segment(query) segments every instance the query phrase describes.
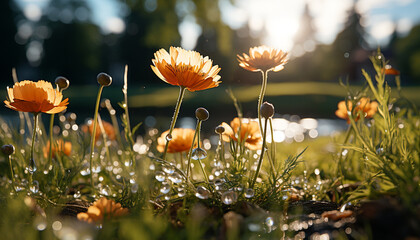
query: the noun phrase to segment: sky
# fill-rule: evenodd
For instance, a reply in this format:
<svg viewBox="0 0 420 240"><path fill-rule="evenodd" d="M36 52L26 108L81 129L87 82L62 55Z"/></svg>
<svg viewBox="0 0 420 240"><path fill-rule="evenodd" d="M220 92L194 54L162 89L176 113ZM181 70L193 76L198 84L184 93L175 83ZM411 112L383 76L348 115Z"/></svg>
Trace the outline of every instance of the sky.
<svg viewBox="0 0 420 240"><path fill-rule="evenodd" d="M267 36L262 43L288 51L293 48L293 39L299 27L299 23L305 4L308 4L310 13L314 19L314 27L317 32L316 41L327 44L332 42L338 32L342 30L348 10L352 8L353 0L234 0L232 5L231 0L220 0L219 5L222 12L222 18L231 28L236 29L248 24L252 32L256 34L263 29L267 32ZM407 34L413 25L420 23L420 0L358 0L355 8L362 14L362 23L368 32L367 40L373 46L386 44L395 28L402 35ZM121 18L125 11L123 6L115 0L86 0L93 10L92 20L100 26L104 33L119 33L125 30L125 25ZM182 39L181 44L183 48L193 49L196 41L201 32L201 28L195 22L194 16L187 14L179 27ZM50 0L17 0L24 10L27 17L35 20L40 17L43 7L48 4ZM145 4L153 10L157 5L157 0L146 0ZM310 43L304 51L310 51L315 48Z"/></svg>

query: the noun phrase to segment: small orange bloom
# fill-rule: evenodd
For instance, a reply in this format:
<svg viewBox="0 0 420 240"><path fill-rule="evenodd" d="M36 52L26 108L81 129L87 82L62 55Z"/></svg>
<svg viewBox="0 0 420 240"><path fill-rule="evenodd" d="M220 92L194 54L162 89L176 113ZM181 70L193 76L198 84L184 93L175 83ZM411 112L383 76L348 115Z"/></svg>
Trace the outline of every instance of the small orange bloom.
<svg viewBox="0 0 420 240"><path fill-rule="evenodd" d="M115 217L120 217L128 214L128 210L127 208L123 208L120 203L116 203L116 202L103 197L93 203L93 205L88 208L87 212L78 213L77 218L82 221L85 221L89 223L102 223L104 219L108 219L107 220L111 219Z"/></svg>
<svg viewBox="0 0 420 240"><path fill-rule="evenodd" d="M195 132L196 131L192 129L182 128L174 128L171 135L172 135L172 139L173 140L169 141L167 152L170 153L184 152L190 150L193 140ZM166 143L166 137L169 132L169 130L165 131L161 135L158 139L158 143L157 150L160 152L164 152L165 147Z"/></svg>
<svg viewBox="0 0 420 240"><path fill-rule="evenodd" d="M239 118L235 118L231 121L230 126L224 122L221 125L225 128L225 132L222 135L222 137L225 142L229 142L232 138L233 141L238 141L238 137L239 137L238 133L240 127L240 137L241 141L245 141L245 146L251 150L256 150L261 149L262 143L262 138L259 127L258 122L254 121L250 121L249 119L242 119L242 122L239 121Z"/></svg>
<svg viewBox="0 0 420 240"><path fill-rule="evenodd" d="M178 47L170 47L169 54L165 49L161 49L154 54L155 59L152 59L153 65L151 67L155 74L163 81L172 85L184 87L192 92L217 87L220 83L219 79L222 78L218 74L220 70L219 65L212 66L212 61L208 57L204 57L195 51L188 51Z"/></svg>
<svg viewBox="0 0 420 240"><path fill-rule="evenodd" d="M386 65L385 68L385 75L400 75L400 71L394 68L390 65Z"/></svg>
<svg viewBox="0 0 420 240"><path fill-rule="evenodd" d="M52 157L54 158L56 154L60 155L64 155L63 154L68 156L71 154L72 146L71 142L65 142L61 139L57 140L55 145L54 143L51 149L52 153ZM49 140L46 145L43 149L45 159L46 158L47 158L49 154L50 144Z"/></svg>
<svg viewBox="0 0 420 240"><path fill-rule="evenodd" d="M243 53L243 56L237 55L240 66L245 69L253 72L260 71L271 71L271 70L275 72L279 71L283 69L288 60L288 53L281 50L269 47L262 45L263 46L254 47L249 49L249 55Z"/></svg>
<svg viewBox="0 0 420 240"><path fill-rule="evenodd" d="M24 112L39 113L43 112L44 113L53 114L58 113L66 109L68 104L68 98L62 101L62 93L58 90L52 87L51 83L41 80L35 82L26 80L19 82L15 83L12 88L7 87L8 99L4 101L5 105L9 108L18 111Z"/></svg>
<svg viewBox="0 0 420 240"><path fill-rule="evenodd" d="M339 118L346 119L348 124L349 123L350 123L348 112L351 111L353 115L357 115L354 119L356 122L360 118L359 113L360 111L364 113L364 117L367 118L372 118L375 113L377 112L378 104L375 100L371 102L369 98L364 98L364 97L359 100L355 108L352 107L352 103L351 101L347 101L347 107L345 101L340 101L338 104L338 109L335 113Z"/></svg>
<svg viewBox="0 0 420 240"><path fill-rule="evenodd" d="M102 120L102 124L104 128L106 134L109 140L115 140L116 136L115 130L112 124ZM93 120L89 120L87 125L83 125L82 127L82 131L86 133L89 132L91 135L93 131ZM102 133L100 126L98 123L96 130L95 139L97 142Z"/></svg>

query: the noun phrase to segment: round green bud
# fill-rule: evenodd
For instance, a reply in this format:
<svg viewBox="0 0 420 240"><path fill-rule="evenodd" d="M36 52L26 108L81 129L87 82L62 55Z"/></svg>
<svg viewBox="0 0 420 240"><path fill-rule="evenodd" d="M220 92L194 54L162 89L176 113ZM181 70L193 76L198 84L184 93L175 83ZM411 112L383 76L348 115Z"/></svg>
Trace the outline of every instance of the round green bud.
<svg viewBox="0 0 420 240"><path fill-rule="evenodd" d="M97 75L97 80L100 85L105 86L110 86L112 82L112 77L107 74L102 72Z"/></svg>
<svg viewBox="0 0 420 240"><path fill-rule="evenodd" d="M197 108L195 112L196 117L198 120L205 121L209 118L209 113L205 108L199 107L201 108Z"/></svg>
<svg viewBox="0 0 420 240"><path fill-rule="evenodd" d="M273 116L274 114L274 106L271 104L267 102L264 102L261 107L260 110L261 116L267 119Z"/></svg>
<svg viewBox="0 0 420 240"><path fill-rule="evenodd" d="M13 145L9 144L7 145L3 145L1 148L1 150L3 154L8 156L13 154L15 151L15 147Z"/></svg>
<svg viewBox="0 0 420 240"><path fill-rule="evenodd" d="M69 84L69 80L67 78L60 76L55 79L55 83L59 88L59 90L64 90L68 88L70 83Z"/></svg>

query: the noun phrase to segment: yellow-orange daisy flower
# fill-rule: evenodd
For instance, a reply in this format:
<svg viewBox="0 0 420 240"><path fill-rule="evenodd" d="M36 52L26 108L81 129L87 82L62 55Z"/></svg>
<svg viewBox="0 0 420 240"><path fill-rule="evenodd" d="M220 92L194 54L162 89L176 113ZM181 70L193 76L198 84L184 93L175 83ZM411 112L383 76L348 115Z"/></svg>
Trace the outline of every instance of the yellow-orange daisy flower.
<svg viewBox="0 0 420 240"><path fill-rule="evenodd" d="M64 155L63 154L68 156L71 154L72 146L71 142L66 142L61 139L60 139L56 141L56 144L53 144L51 149L52 153L52 157L54 158L56 154L60 155ZM49 140L46 145L43 149L44 157L47 158L49 154L50 144Z"/></svg>
<svg viewBox="0 0 420 240"><path fill-rule="evenodd" d="M108 139L110 140L114 140L116 139L116 135L115 130L112 124L103 120L102 119L102 124L103 126ZM83 125L82 127L82 131L87 133L88 131L91 135L93 131L93 120L90 120L87 125ZM95 136L95 140L97 141L101 135L102 133L101 129L98 124Z"/></svg>
<svg viewBox="0 0 420 240"><path fill-rule="evenodd" d="M225 129L224 133L221 135L224 141L228 142L232 139L234 141L238 141L238 137L240 137L241 141L245 141L245 145L248 149L252 150L256 150L261 149L262 143L262 138L259 127L258 122L247 119L242 119L242 122L240 122L239 118L235 118L231 121L230 126L227 123L223 122L222 125ZM240 129L240 136L239 133L239 127Z"/></svg>
<svg viewBox="0 0 420 240"><path fill-rule="evenodd" d="M255 72L258 71L272 71L276 72L283 69L288 60L288 53L278 49L262 45L263 46L254 47L249 49L249 55L245 54L244 52L242 56L237 55L237 60L239 61L239 65L243 68L247 70Z"/></svg>
<svg viewBox="0 0 420 240"><path fill-rule="evenodd" d="M338 108L335 113L339 118L346 119L348 124L349 122L350 124L350 120L347 112L351 111L354 117L354 120L357 121L360 117L359 112L363 112L364 114L364 118L372 118L375 113L377 112L378 104L376 101L372 101L371 102L369 98L366 98L362 97L358 102L357 104L353 109L352 102L348 100L346 105L346 101L340 101L338 104Z"/></svg>
<svg viewBox="0 0 420 240"><path fill-rule="evenodd" d="M87 212L79 213L77 214L77 218L82 221L85 221L89 223L101 223L106 219L108 220L116 217L120 217L128 214L128 210L127 208L123 208L120 203L116 203L116 202L103 197L93 203L93 205L88 208Z"/></svg>
<svg viewBox="0 0 420 240"><path fill-rule="evenodd" d="M196 131L192 129L182 128L174 128L172 132L172 137L171 141L169 141L167 152L170 153L184 152L190 150L193 140L195 132ZM168 129L167 131L163 132L159 138L158 137L158 141L157 150L160 152L164 152L165 147L166 143L166 136L168 135L169 131Z"/></svg>
<svg viewBox="0 0 420 240"><path fill-rule="evenodd" d="M53 114L58 113L66 109L68 104L68 98L62 101L63 96L59 90L52 87L51 83L41 80L35 82L26 80L19 82L15 83L12 88L7 87L8 98L4 102L7 107L14 110L24 112L39 113L43 112L44 113Z"/></svg>
<svg viewBox="0 0 420 240"><path fill-rule="evenodd" d="M183 87L192 92L217 87L220 83L219 79L221 78L218 74L220 70L219 65L212 66L212 61L208 57L204 57L195 51L188 51L178 47L170 47L169 54L165 49L161 49L154 54L155 59L152 59L153 64L151 67L155 74L162 80L172 85Z"/></svg>

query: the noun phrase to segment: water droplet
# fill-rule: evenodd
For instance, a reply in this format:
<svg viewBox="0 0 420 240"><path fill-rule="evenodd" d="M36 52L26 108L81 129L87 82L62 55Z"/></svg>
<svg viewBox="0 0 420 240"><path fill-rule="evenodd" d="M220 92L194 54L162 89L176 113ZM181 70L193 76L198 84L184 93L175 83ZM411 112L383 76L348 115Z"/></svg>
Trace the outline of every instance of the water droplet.
<svg viewBox="0 0 420 240"><path fill-rule="evenodd" d="M210 195L210 193L206 188L202 186L198 186L196 190L195 196L198 198L203 199L208 199Z"/></svg>
<svg viewBox="0 0 420 240"><path fill-rule="evenodd" d="M230 190L225 192L224 192L221 197L222 201L224 204L229 205L236 202L238 197L236 192Z"/></svg>
<svg viewBox="0 0 420 240"><path fill-rule="evenodd" d="M31 184L29 188L31 192L36 194L37 193L39 192L39 182L36 180L34 180L32 184Z"/></svg>
<svg viewBox="0 0 420 240"><path fill-rule="evenodd" d="M186 192L184 188L178 188L178 196L180 197L184 197L186 194Z"/></svg>
<svg viewBox="0 0 420 240"><path fill-rule="evenodd" d="M161 193L166 194L170 192L171 188L171 184L168 182L163 182L161 187L160 190Z"/></svg>
<svg viewBox="0 0 420 240"><path fill-rule="evenodd" d="M178 172L174 172L170 175L169 175L168 179L172 181L174 183L181 183L182 181L182 177Z"/></svg>
<svg viewBox="0 0 420 240"><path fill-rule="evenodd" d="M173 172L174 174L175 168L172 164L164 164L162 167L163 171L167 173L168 174L172 174Z"/></svg>
<svg viewBox="0 0 420 240"><path fill-rule="evenodd" d="M214 185L219 186L223 185L226 181L224 178L219 178L221 179L215 179L214 181Z"/></svg>
<svg viewBox="0 0 420 240"><path fill-rule="evenodd" d="M384 148L380 147L376 149L376 154L381 155L384 153Z"/></svg>
<svg viewBox="0 0 420 240"><path fill-rule="evenodd" d="M165 141L169 141L168 142L172 140L172 135L171 134L167 134L165 138L167 140Z"/></svg>
<svg viewBox="0 0 420 240"><path fill-rule="evenodd" d="M272 227L274 225L274 221L272 217L268 217L267 219L266 217L265 223L268 227Z"/></svg>
<svg viewBox="0 0 420 240"><path fill-rule="evenodd" d="M90 170L89 167L86 167L81 170L80 171L80 172L82 176L86 176L90 174Z"/></svg>
<svg viewBox="0 0 420 240"><path fill-rule="evenodd" d="M47 223L45 218L41 216L37 216L34 221L34 225L36 229L36 230L41 231L45 230L47 227Z"/></svg>
<svg viewBox="0 0 420 240"><path fill-rule="evenodd" d="M149 170L155 171L153 170L155 170L155 166L156 165L152 164L149 166Z"/></svg>
<svg viewBox="0 0 420 240"><path fill-rule="evenodd" d="M103 186L105 187L100 188L100 194L104 195L105 196L109 196L113 193L112 192L109 186L107 185Z"/></svg>
<svg viewBox="0 0 420 240"><path fill-rule="evenodd" d="M131 189L130 189L132 193L137 193L139 187L138 184L134 183L136 184L132 184L131 187Z"/></svg>
<svg viewBox="0 0 420 240"><path fill-rule="evenodd" d="M315 175L319 175L320 174L320 170L318 168L314 170Z"/></svg>
<svg viewBox="0 0 420 240"><path fill-rule="evenodd" d="M247 188L246 190L245 188L244 195L246 198L250 198L254 197L255 194L253 189L251 188Z"/></svg>
<svg viewBox="0 0 420 240"><path fill-rule="evenodd" d="M81 197L81 192L80 191L76 191L73 195L74 198L76 199Z"/></svg>
<svg viewBox="0 0 420 240"><path fill-rule="evenodd" d="M160 181L158 182L163 182L166 178L166 174L164 172L160 171L156 171L155 176L156 180Z"/></svg>
<svg viewBox="0 0 420 240"><path fill-rule="evenodd" d="M342 156L346 156L348 152L347 148L346 150L345 148L341 153Z"/></svg>
<svg viewBox="0 0 420 240"><path fill-rule="evenodd" d="M32 174L36 172L37 168L35 162L36 161L32 158L31 157L30 162L26 169L28 172Z"/></svg>
<svg viewBox="0 0 420 240"><path fill-rule="evenodd" d="M206 158L207 157L207 153L204 149L200 148L195 148L192 153L192 159L195 160L201 160Z"/></svg>

